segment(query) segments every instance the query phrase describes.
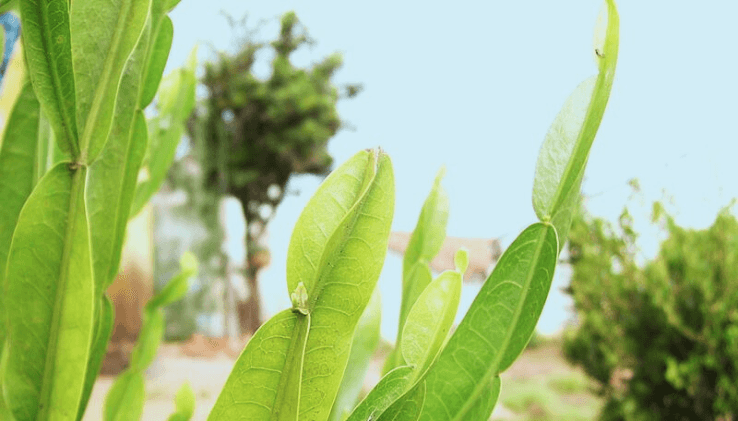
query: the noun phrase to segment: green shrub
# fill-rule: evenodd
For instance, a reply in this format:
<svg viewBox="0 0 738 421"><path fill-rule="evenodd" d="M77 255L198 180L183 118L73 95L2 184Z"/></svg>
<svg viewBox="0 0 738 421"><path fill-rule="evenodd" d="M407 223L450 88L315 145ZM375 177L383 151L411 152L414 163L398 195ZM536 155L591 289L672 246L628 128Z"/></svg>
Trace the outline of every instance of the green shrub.
<svg viewBox="0 0 738 421"><path fill-rule="evenodd" d="M657 203L654 207L654 220L662 223L668 234L656 258L640 266L635 261L637 236L632 227L632 219L626 210L622 214L619 233L602 220L583 214L575 218L570 233L570 245L573 274L569 291L574 299L580 325L566 335L565 352L570 360L584 367L585 371L598 382L600 391L607 401L601 417L605 420L709 420L738 415L738 247L738 221L726 210L721 211L711 227L703 230L682 229Z"/></svg>

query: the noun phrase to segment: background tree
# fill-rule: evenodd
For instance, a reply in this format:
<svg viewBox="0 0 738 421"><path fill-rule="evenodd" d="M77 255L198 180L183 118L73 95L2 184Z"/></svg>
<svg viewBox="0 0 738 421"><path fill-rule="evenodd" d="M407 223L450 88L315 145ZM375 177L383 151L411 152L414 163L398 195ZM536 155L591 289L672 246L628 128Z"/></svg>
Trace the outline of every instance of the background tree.
<svg viewBox="0 0 738 421"><path fill-rule="evenodd" d="M637 263L637 234L633 228L633 219L626 209L621 215L619 229L584 212L575 218L570 233L570 255L573 271L569 292L574 299L579 325L566 334L564 348L567 358L579 365L599 384L599 391L606 401L601 420L729 420L738 415L738 310L738 220L726 209L720 212L712 226L702 230L685 229L677 225L658 202L653 206L653 223L659 223L668 235L655 258L642 264Z"/></svg>
<svg viewBox="0 0 738 421"><path fill-rule="evenodd" d="M253 333L260 325L260 302L257 279L259 271L269 263L269 254L262 241L267 225L287 192L287 185L292 175L302 174L327 175L334 161L327 151L327 143L343 125L335 107L340 97L352 97L359 92L361 86L347 85L341 95L331 79L342 64L341 54L332 54L308 68L296 68L290 61L291 54L304 45L312 42L293 11L281 17L281 29L278 38L269 44L275 53L271 76L263 81L252 72L258 51L268 47L263 43L254 42L249 35L235 55L220 52L217 61L206 64L202 82L207 89L208 95L201 110L190 120L190 131L195 143L195 153L202 167L202 178L205 190L216 196L232 195L240 200L247 220L247 266L245 274L249 289L248 300L237 305L242 332Z"/></svg>

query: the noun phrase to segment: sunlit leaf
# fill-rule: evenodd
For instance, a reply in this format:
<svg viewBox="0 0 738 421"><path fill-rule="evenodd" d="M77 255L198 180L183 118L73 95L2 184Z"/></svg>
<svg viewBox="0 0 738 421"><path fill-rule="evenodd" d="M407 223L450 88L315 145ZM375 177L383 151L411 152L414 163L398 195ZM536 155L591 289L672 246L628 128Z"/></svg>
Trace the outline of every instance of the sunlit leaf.
<svg viewBox="0 0 738 421"><path fill-rule="evenodd" d="M20 6L24 48L29 75L38 99L53 128L61 149L77 157L80 151L78 140L75 101L75 82L73 73L68 0L20 0Z"/></svg>
<svg viewBox="0 0 738 421"><path fill-rule="evenodd" d="M535 212L541 221L551 221L556 228L560 238L559 247L563 247L567 237L572 215L576 208L581 182L591 146L600 125L610 94L614 78L618 54L619 38L619 16L613 0L607 0L607 24L604 39L602 33L602 25L598 26L595 37L595 52L598 62L599 74L581 83L566 102L549 129L539 155L536 169L533 192L533 204Z"/></svg>
<svg viewBox="0 0 738 421"><path fill-rule="evenodd" d="M431 421L466 420L466 414L474 407L491 379L507 368L523 350L533 331L542 310L551 284L557 257L557 238L554 228L548 224L536 223L523 231L502 256L461 322L428 373L426 380L427 391L425 405L421 419Z"/></svg>
<svg viewBox="0 0 738 421"><path fill-rule="evenodd" d="M402 396L408 389L411 386L414 373L414 368L409 366L403 366L394 369L387 373L354 410L346 421L365 421L371 418L375 420L394 402Z"/></svg>
<svg viewBox="0 0 738 421"><path fill-rule="evenodd" d="M9 341L8 360L3 379L3 387L7 404L18 421L45 419L71 419L76 416L84 385L93 331L93 283L84 193L86 171L84 167L71 169L69 164L61 163L46 174L30 195L20 214L9 253L5 286L6 314Z"/></svg>
<svg viewBox="0 0 738 421"><path fill-rule="evenodd" d="M92 163L102 150L106 142L111 129L118 92L124 68L144 29L151 0L87 0L72 2L70 8L70 27L73 34L71 46L76 92L76 115L82 158L85 163Z"/></svg>
<svg viewBox="0 0 738 421"><path fill-rule="evenodd" d="M374 292L358 323L351 347L351 352L336 399L331 410L330 421L341 421L343 413L350 413L356 404L363 385L365 377L380 339L381 315L381 301L378 287Z"/></svg>

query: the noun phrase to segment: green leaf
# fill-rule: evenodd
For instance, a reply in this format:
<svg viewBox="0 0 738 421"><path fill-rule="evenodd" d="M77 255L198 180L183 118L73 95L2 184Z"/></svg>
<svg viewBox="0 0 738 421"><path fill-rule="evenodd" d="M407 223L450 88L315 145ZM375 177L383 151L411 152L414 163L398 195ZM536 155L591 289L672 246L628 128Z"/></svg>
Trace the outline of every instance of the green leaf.
<svg viewBox="0 0 738 421"><path fill-rule="evenodd" d="M306 348L299 417L309 419L327 419L342 378L350 351L353 333L374 289L386 255L390 228L394 209L394 179L389 157L381 152L371 154L369 181L366 191L355 203L327 244L320 260L320 275L309 295L312 320Z"/></svg>
<svg viewBox="0 0 738 421"><path fill-rule="evenodd" d="M139 107L143 109L151 103L155 95L163 74L170 51L173 37L173 25L171 20L168 16L164 16L159 26L156 36L149 47L150 48L146 70L143 81L143 89L139 103Z"/></svg>
<svg viewBox="0 0 738 421"><path fill-rule="evenodd" d="M117 377L106 397L104 405L103 416L104 421L131 421L140 420L142 415L145 401L145 386L143 373L139 371L127 371Z"/></svg>
<svg viewBox="0 0 738 421"><path fill-rule="evenodd" d="M277 314L259 328L251 339L237 361L208 418L209 421L222 420L227 421L235 419L262 420L271 420L274 405L280 386L289 352L294 344L293 333L298 325L298 317L306 317L290 310L286 310Z"/></svg>
<svg viewBox="0 0 738 421"><path fill-rule="evenodd" d="M403 295L403 297L412 297L413 304L425 289L432 281L432 273L427 263L417 262L407 277L408 293ZM405 364L402 355L401 345L402 343L402 329L397 334L398 340L394 349L387 355L382 372L385 374L394 368ZM407 315L401 315L401 321L400 325L404 327Z"/></svg>
<svg viewBox="0 0 738 421"><path fill-rule="evenodd" d="M462 282L462 274L456 271L445 271L427 287L416 301L408 316L402 336L401 348L403 357L407 364L416 367L415 377L420 378L435 359L443 345L454 320L460 299Z"/></svg>
<svg viewBox="0 0 738 421"><path fill-rule="evenodd" d="M581 182L591 146L600 125L609 98L615 74L618 53L619 35L619 16L613 0L607 0L607 24L604 42L600 40L599 31L596 35L596 54L600 73L580 84L564 105L551 126L539 154L535 176L533 192L533 204L536 214L542 222L551 221L556 228L560 239L559 246L563 247L567 237L572 215L576 208Z"/></svg>
<svg viewBox="0 0 738 421"><path fill-rule="evenodd" d="M79 156L80 150L78 141L77 124L75 114L75 84L72 61L68 0L21 0L20 7L23 32L24 51L29 75L38 99L54 130L55 135L61 149L75 157Z"/></svg>
<svg viewBox="0 0 738 421"><path fill-rule="evenodd" d="M93 283L84 193L86 172L85 167L70 170L70 164L63 163L56 166L44 176L29 197L20 214L9 253L5 284L9 343L8 362L3 379L3 387L7 404L18 421L42 419L73 419L76 415L83 390L93 330Z"/></svg>
<svg viewBox="0 0 738 421"><path fill-rule="evenodd" d="M139 40L144 29L150 6L150 0L89 0L72 2L70 10L70 26L73 34L71 47L76 88L77 111L76 115L83 163L92 163L103 149L111 129L121 77L127 61Z"/></svg>
<svg viewBox="0 0 738 421"><path fill-rule="evenodd" d="M168 421L188 421L193 416L195 407L195 395L189 383L185 382L178 391L175 396L175 413L169 417Z"/></svg>
<svg viewBox="0 0 738 421"><path fill-rule="evenodd" d="M162 311L153 311L149 310L144 312L142 327L138 338L131 355L129 370L142 372L154 361L164 333L165 325L164 315Z"/></svg>
<svg viewBox="0 0 738 421"><path fill-rule="evenodd" d="M403 329L409 312L416 300L432 280L432 274L428 265L440 250L445 239L449 212L449 203L447 194L440 183L445 174L445 168L441 168L438 172L432 188L422 207L418 221L409 241L403 260L403 270L402 297L398 330L395 349L387 356L383 370L384 374L393 368L404 364L401 348Z"/></svg>
<svg viewBox="0 0 738 421"><path fill-rule="evenodd" d="M393 402L402 397L411 385L414 374L414 368L409 366L402 366L392 370L385 375L354 410L346 421L365 421L372 417L375 421Z"/></svg>
<svg viewBox="0 0 738 421"><path fill-rule="evenodd" d="M425 398L426 391L425 382L420 382L419 384L401 398L394 402L378 419L378 421L397 421L401 420L406 421L415 421L420 417Z"/></svg>
<svg viewBox="0 0 738 421"><path fill-rule="evenodd" d="M154 194L159 190L174 159L176 150L185 129L185 123L194 107L196 80L195 76L196 54L196 49L193 49L186 67L179 69L163 78L158 92L159 98L158 107L159 115L149 120L149 144L144 164L148 178L141 182L137 186L131 211L131 217L136 215Z"/></svg>
<svg viewBox="0 0 738 421"><path fill-rule="evenodd" d="M37 136L40 110L40 106L34 94L30 82L25 82L10 114L0 145L0 207L0 286L4 285L5 268L13 234L21 210L32 190L35 183L36 163L35 159L37 143L27 141ZM6 327L3 321L0 325L0 348L5 343ZM0 314L4 320L5 310L4 304L5 294L0 292ZM0 382L0 406L4 407L2 393L2 382Z"/></svg>
<svg viewBox="0 0 738 421"><path fill-rule="evenodd" d="M102 362L107 352L107 346L113 331L114 321L114 309L111 299L106 295L102 295L99 309L100 313L97 318L97 324L95 327L94 338L91 344L90 359L88 362L84 387L82 396L77 414L77 421L82 420L86 408L96 380L98 376Z"/></svg>
<svg viewBox="0 0 738 421"><path fill-rule="evenodd" d="M239 369L242 359L253 359L250 349L262 347L261 343L251 344L240 358L218 402L225 402L211 414L211 419L232 419L228 414L233 402L245 400L228 398L236 393L252 395L254 385L273 385L275 381L279 381L273 395L262 394L248 401L258 403L260 410L239 416L249 420L290 419L298 413L287 412L288 396L298 396L299 419L327 419L342 379L349 355L353 333L374 289L385 257L394 204L394 182L389 157L380 152L371 153L363 151L335 171L340 174L358 173L356 180L363 188L347 207L347 211L332 232L325 232L326 239L315 261L317 270L300 280L307 289L306 305L302 307L309 315L293 310L297 318L289 331L281 331L280 335L297 343L296 338L301 338L304 325L300 321L309 317L309 329L304 350L294 346L279 352L280 360L268 361L281 364L270 373L275 379L265 379L259 371ZM319 211L332 202L316 202L311 200L298 221L295 231L319 231L313 225L325 226L323 222L333 216ZM329 177L322 187L322 192L330 192L328 198L342 195L345 177ZM299 364L303 367L298 392L294 391L295 384L285 380L298 378L296 373ZM320 219L305 219L304 214L314 215ZM293 241L304 237L293 233ZM242 363L248 366L262 366L255 364ZM308 277L315 279L309 285ZM350 171L356 167L361 171Z"/></svg>
<svg viewBox="0 0 738 421"><path fill-rule="evenodd" d="M466 415L466 419L470 421L488 421L490 418L500 393L500 380L499 376L497 376L491 379L480 393L478 399L471 406Z"/></svg>
<svg viewBox="0 0 738 421"><path fill-rule="evenodd" d="M189 290L189 280L193 277L197 275L198 269L198 261L194 254L190 252L185 252L180 259L180 272L172 278L162 290L158 293L147 303L146 308L152 310L168 305L183 298Z"/></svg>
<svg viewBox="0 0 738 421"><path fill-rule="evenodd" d="M427 391L422 420L444 421L449 420L463 420L487 387L489 380L508 368L525 347L534 329L547 297L554 271L558 252L556 232L550 224L536 223L525 229L502 256L461 322L428 373L426 380Z"/></svg>
<svg viewBox="0 0 738 421"><path fill-rule="evenodd" d="M416 226L412 234L403 259L403 297L401 306L399 331L402 331L406 318L416 299L424 289L425 285L421 288L415 288L410 276L411 272L415 270L418 262L428 265L442 248L445 238L449 212L449 202L447 193L440 183L445 174L445 169L441 168L438 172L431 191L425 201Z"/></svg>
<svg viewBox="0 0 738 421"><path fill-rule="evenodd" d="M129 131L116 124L113 128L110 139L100 156L90 168L91 175L88 183L87 196L90 213L90 225L93 250L96 290L104 291L114 280L119 268L126 229L135 190L139 168L144 156L147 140L147 129L143 112L139 110L134 116L133 124L129 124Z"/></svg>
<svg viewBox="0 0 738 421"><path fill-rule="evenodd" d="M343 413L349 413L354 407L361 392L366 374L380 339L381 313L381 301L378 287L374 292L358 323L351 347L351 351L339 390L331 412L329 420L334 421L341 421Z"/></svg>
<svg viewBox="0 0 738 421"><path fill-rule="evenodd" d="M371 155L367 152L360 152L333 171L319 187L298 218L289 243L287 263L287 286L290 293L294 292L301 281L308 291L313 289L321 269L320 264L321 256L330 239L331 234L336 230L365 189L369 179L365 175L368 170Z"/></svg>

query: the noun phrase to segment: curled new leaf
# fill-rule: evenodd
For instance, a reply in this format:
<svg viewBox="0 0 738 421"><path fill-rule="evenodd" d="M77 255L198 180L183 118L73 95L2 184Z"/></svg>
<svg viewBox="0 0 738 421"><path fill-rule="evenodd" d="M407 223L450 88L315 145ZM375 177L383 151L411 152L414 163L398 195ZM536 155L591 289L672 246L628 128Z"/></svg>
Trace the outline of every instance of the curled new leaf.
<svg viewBox="0 0 738 421"><path fill-rule="evenodd" d="M602 119L610 94L614 78L618 54L619 36L619 18L614 0L606 0L607 24L603 38L602 31L603 26L599 26L595 34L595 52L598 62L599 74L583 82L569 98L551 126L539 154L535 176L533 192L533 205L536 213L541 221L549 221L553 223L559 235L561 248L565 242L579 195L580 187L589 152Z"/></svg>

